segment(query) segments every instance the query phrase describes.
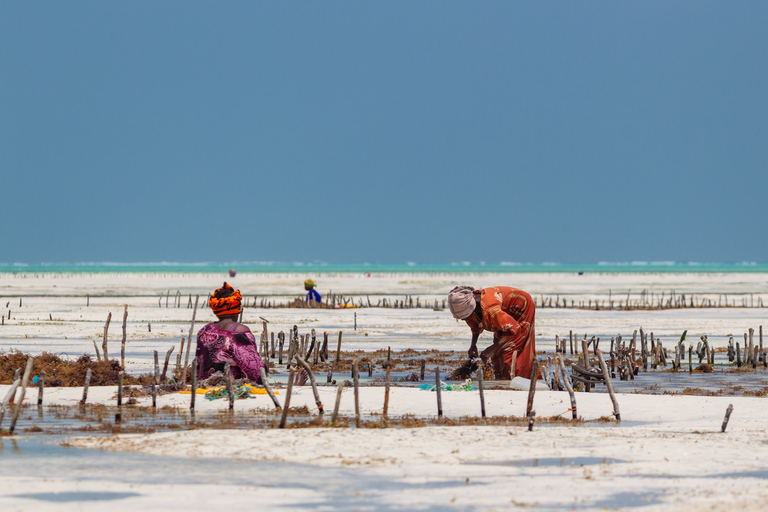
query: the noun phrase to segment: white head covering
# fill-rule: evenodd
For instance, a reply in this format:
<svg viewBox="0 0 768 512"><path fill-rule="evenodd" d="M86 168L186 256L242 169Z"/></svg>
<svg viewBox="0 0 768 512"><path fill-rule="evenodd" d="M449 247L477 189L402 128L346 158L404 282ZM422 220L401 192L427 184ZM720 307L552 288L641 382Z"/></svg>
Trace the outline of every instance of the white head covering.
<svg viewBox="0 0 768 512"><path fill-rule="evenodd" d="M474 312L476 305L476 301L474 297L474 288L467 286L457 286L448 293L448 300L449 308L452 314L455 318L465 320Z"/></svg>

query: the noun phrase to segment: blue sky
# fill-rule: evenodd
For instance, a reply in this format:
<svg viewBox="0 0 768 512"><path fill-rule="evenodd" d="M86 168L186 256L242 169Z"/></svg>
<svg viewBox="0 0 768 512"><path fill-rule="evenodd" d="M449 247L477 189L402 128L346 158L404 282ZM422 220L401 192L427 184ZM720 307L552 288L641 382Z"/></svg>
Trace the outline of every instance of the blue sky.
<svg viewBox="0 0 768 512"><path fill-rule="evenodd" d="M764 2L696 2L75 2L0 2L0 200L0 262L304 261L394 263L445 263L454 261L587 263L601 261L664 260L717 262L768 261L766 198L768 184L768 5Z"/></svg>

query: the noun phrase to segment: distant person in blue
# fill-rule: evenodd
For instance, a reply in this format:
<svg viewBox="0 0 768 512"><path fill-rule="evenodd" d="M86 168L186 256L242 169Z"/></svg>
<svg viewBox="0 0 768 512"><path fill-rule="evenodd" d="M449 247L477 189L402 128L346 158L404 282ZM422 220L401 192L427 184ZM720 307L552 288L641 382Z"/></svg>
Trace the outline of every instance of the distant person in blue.
<svg viewBox="0 0 768 512"><path fill-rule="evenodd" d="M307 279L304 283L305 290L307 290L306 300L308 303L313 302L321 303L321 295L314 289L316 285L313 280Z"/></svg>

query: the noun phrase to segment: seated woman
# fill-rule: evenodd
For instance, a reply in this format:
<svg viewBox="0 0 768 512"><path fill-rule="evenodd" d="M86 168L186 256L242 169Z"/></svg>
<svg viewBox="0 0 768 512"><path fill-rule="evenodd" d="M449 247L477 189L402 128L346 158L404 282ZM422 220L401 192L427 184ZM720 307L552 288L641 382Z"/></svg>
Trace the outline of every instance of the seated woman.
<svg viewBox="0 0 768 512"><path fill-rule="evenodd" d="M260 369L266 366L259 356L255 338L247 326L237 322L238 316L242 310L241 304L242 298L239 290L234 290L226 281L222 288L215 290L209 301L209 305L218 318L218 322L210 323L203 327L197 334L197 344L196 355L198 362L198 375L200 380L206 379L217 371L224 372L226 362L230 364L231 372L233 379L245 378L254 383L260 383Z"/></svg>

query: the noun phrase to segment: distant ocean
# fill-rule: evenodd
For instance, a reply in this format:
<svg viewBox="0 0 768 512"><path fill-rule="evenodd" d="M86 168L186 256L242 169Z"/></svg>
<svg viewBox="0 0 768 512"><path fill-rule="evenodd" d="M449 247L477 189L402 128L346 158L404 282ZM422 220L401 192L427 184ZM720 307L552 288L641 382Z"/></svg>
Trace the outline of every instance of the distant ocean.
<svg viewBox="0 0 768 512"><path fill-rule="evenodd" d="M630 262L601 262L592 264L526 263L503 262L499 263L473 262L460 262L445 264L429 264L419 263L387 264L360 263L350 264L330 264L319 262L305 263L255 262L207 263L186 263L168 262L146 263L45 263L37 264L15 263L0 263L0 273L222 273L232 269L241 273L311 273L315 274L348 273L540 273L749 273L768 273L768 263L744 262L740 263L658 262Z"/></svg>

